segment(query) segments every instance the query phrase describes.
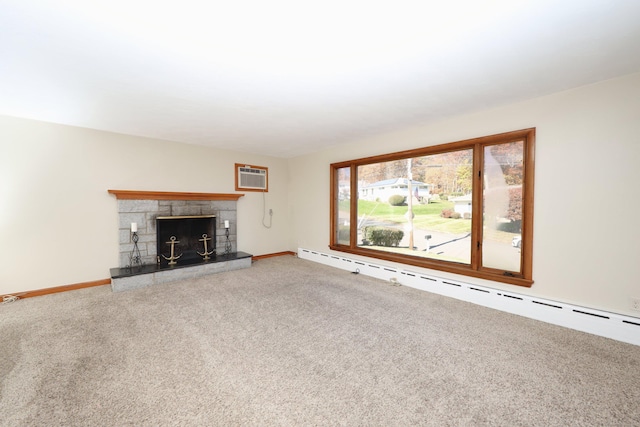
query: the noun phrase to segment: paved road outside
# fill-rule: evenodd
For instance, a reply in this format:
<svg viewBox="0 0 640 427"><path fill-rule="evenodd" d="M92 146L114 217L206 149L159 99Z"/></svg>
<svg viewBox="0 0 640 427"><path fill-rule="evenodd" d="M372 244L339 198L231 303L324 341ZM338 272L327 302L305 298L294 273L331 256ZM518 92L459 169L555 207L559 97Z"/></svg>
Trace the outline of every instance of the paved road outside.
<svg viewBox="0 0 640 427"><path fill-rule="evenodd" d="M470 263L470 252L471 246L470 233L454 234L418 229L414 229L414 246L417 256L428 256L427 253L445 256L450 259L456 259L466 263ZM483 251L483 264L487 267L516 271L520 270L520 249L512 247L510 243L485 241ZM403 225L381 221L367 221L363 226L382 226L401 229L406 233L398 247L409 248L409 232L406 226L408 224ZM361 243L361 235L358 239ZM430 239L425 238L430 235Z"/></svg>

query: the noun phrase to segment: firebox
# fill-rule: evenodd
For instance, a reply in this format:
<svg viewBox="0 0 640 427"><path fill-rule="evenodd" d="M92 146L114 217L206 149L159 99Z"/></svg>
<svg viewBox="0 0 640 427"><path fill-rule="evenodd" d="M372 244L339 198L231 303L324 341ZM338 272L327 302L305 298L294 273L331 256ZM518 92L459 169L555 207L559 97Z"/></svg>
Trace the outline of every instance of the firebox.
<svg viewBox="0 0 640 427"><path fill-rule="evenodd" d="M156 218L158 264L162 266L172 266L180 264L191 264L215 258L216 238L215 215L198 215L196 216L162 216Z"/></svg>

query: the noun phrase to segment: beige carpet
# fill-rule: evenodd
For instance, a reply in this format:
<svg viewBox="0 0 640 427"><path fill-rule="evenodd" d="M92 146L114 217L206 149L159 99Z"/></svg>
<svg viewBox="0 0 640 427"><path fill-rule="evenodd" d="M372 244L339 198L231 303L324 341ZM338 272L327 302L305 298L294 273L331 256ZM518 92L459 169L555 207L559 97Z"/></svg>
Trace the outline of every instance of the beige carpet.
<svg viewBox="0 0 640 427"><path fill-rule="evenodd" d="M345 425L349 426L474 425L572 425L625 426L640 425L640 347L558 327L286 256L256 261L251 268L188 281L114 294L105 286L28 299L0 306L0 426L198 426Z"/></svg>

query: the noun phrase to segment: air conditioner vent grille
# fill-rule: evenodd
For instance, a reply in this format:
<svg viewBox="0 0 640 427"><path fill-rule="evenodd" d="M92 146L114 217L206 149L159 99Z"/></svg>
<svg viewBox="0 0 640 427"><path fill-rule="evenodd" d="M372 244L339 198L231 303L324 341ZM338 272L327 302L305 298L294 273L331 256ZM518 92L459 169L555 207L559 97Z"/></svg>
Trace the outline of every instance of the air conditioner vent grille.
<svg viewBox="0 0 640 427"><path fill-rule="evenodd" d="M236 177L236 190L263 191L268 191L268 177L267 168L245 165L247 166L236 165L237 174Z"/></svg>

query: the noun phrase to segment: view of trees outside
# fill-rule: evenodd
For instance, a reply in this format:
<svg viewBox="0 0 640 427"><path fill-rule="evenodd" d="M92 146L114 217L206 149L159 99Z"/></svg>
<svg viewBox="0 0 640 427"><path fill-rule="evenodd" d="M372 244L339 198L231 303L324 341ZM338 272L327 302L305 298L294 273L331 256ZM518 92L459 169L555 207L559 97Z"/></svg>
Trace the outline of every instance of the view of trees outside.
<svg viewBox="0 0 640 427"><path fill-rule="evenodd" d="M521 260L519 248L521 244L522 200L523 168L523 141L493 145L484 148L484 202L482 260L482 266L510 271L520 271Z"/></svg>
<svg viewBox="0 0 640 427"><path fill-rule="evenodd" d="M337 173L339 208L337 214L337 228L338 235L336 240L339 244L350 245L350 168L348 167L337 169Z"/></svg>
<svg viewBox="0 0 640 427"><path fill-rule="evenodd" d="M465 149L457 151L359 166L357 170L358 195L351 195L349 191L349 168L339 169L339 221L340 227L338 243L349 244L349 199L357 196L357 246L371 249L468 264L471 259L471 232L473 165L473 149ZM484 147L484 169L483 266L513 271L520 271L520 225L522 216L523 142L515 142Z"/></svg>

